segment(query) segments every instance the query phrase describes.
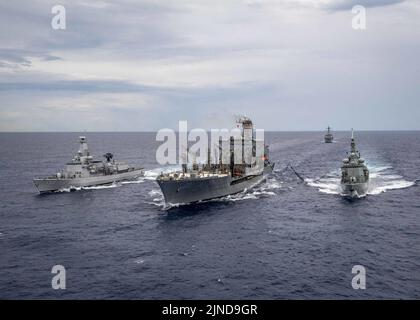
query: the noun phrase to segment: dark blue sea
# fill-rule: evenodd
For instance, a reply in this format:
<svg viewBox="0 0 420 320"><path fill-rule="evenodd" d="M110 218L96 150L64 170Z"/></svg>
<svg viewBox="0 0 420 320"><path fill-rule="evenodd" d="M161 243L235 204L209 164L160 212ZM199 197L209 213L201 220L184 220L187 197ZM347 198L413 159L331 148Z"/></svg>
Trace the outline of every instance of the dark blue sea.
<svg viewBox="0 0 420 320"><path fill-rule="evenodd" d="M158 144L153 133L86 133L92 154L99 156L111 151L117 159L144 166L147 175L137 181L83 189L73 192L67 190L47 195L38 195L31 178L58 172L77 150L79 133L0 133L0 299L80 299L84 298L127 299L325 299L420 298L420 190L416 181L420 176L420 132L356 132L357 144L371 171L371 184L368 196L351 202L339 195L339 168L349 146L349 132L335 132L335 144L323 144L323 132L291 132L287 133L266 133L266 140L271 146L271 160L277 163L275 172L260 186L237 195L194 205L166 208L155 178L164 168L156 164L155 153ZM66 269L66 290L56 290L51 288L51 270L54 265L63 265ZM351 286L353 265L363 265L366 269L366 290L354 290ZM305 180L301 181L286 165L292 165Z"/></svg>

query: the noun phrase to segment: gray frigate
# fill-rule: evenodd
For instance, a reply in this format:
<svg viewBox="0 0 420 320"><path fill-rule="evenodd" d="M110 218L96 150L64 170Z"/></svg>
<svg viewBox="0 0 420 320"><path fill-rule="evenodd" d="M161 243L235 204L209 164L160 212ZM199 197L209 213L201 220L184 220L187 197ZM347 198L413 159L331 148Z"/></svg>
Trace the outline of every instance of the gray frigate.
<svg viewBox="0 0 420 320"><path fill-rule="evenodd" d="M369 170L365 164L365 160L361 157L360 153L356 148L353 130L352 129L351 148L350 154L344 160L341 168L342 174L341 182L342 194L345 196L354 198L366 195L368 190L369 182Z"/></svg>
<svg viewBox="0 0 420 320"><path fill-rule="evenodd" d="M71 161L67 163L65 168L62 171L47 177L34 178L33 182L40 193L50 192L65 189L71 189L75 188L110 184L116 182L127 180L132 180L144 175L144 171L139 167L134 167L122 162L118 162L113 159L113 156L110 152L105 154L106 161L96 160L90 154L85 136L79 137L80 147L78 152Z"/></svg>
<svg viewBox="0 0 420 320"><path fill-rule="evenodd" d="M331 129L328 125L327 132L324 137L325 143L332 143L333 141L333 136L331 132Z"/></svg>
<svg viewBox="0 0 420 320"><path fill-rule="evenodd" d="M229 164L223 164L221 152L219 154L219 162L215 164L211 164L210 159L210 150L206 164L199 165L194 162L191 169L185 163L180 171L160 174L156 180L162 191L166 204L185 204L198 202L223 197L241 192L247 189L251 189L265 180L266 176L273 171L274 165L269 159L269 149L267 145L263 145L263 155L256 155L256 142L252 122L249 118L243 117L237 122L242 126L242 136L238 139L244 141L244 129L252 130L252 161L244 161L244 153L242 153L242 163L236 164L234 160L235 156L234 148L235 142L235 138L230 136ZM221 150L222 142L223 141L219 140L219 151Z"/></svg>

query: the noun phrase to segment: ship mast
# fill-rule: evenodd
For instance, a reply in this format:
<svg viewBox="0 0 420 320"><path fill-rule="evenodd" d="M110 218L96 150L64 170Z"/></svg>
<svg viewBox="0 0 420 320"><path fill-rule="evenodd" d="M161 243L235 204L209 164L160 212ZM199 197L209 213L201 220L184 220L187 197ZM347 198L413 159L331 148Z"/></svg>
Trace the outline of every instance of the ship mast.
<svg viewBox="0 0 420 320"><path fill-rule="evenodd" d="M351 153L355 153L357 152L355 143L354 134L354 129L352 128L351 146Z"/></svg>
<svg viewBox="0 0 420 320"><path fill-rule="evenodd" d="M81 154L81 156L89 156L89 152L87 143L86 138L85 136L80 136L79 139L80 145L79 154Z"/></svg>

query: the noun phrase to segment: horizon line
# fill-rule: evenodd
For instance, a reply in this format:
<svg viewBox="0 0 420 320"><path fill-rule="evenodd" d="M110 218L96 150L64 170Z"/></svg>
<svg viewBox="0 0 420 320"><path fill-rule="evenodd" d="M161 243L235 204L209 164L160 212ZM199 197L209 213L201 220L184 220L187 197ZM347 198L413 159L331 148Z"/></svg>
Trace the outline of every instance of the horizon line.
<svg viewBox="0 0 420 320"><path fill-rule="evenodd" d="M37 131L0 131L0 134L9 133L87 133L145 133L155 133L162 129L157 130L150 130L128 131L100 131L102 130L94 131ZM354 131L358 132L416 132L420 131L420 129L360 129ZM264 130L266 132L323 132L326 130ZM332 132L351 132L351 128L346 130L335 130ZM175 132L179 132L178 130L174 130ZM164 129L170 129L169 127ZM210 131L209 129L205 131Z"/></svg>

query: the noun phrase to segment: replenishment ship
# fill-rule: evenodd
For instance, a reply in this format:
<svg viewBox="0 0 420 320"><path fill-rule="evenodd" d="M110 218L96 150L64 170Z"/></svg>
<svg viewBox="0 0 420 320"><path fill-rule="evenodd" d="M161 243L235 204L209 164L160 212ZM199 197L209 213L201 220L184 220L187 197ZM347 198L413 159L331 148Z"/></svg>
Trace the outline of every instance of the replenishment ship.
<svg viewBox="0 0 420 320"><path fill-rule="evenodd" d="M230 163L224 164L220 154L218 163L212 164L210 160L210 150L208 150L208 156L207 163L202 165L194 163L191 169L184 163L181 171L162 174L157 177L157 181L162 191L166 204L185 204L218 198L238 193L251 188L264 181L267 175L273 171L274 165L269 159L269 149L267 145L262 145L262 154L256 155L256 143L255 134L252 121L249 118L243 117L238 120L242 133L240 139L235 142L244 144L244 134L245 130L251 130L252 134L252 148L251 161L244 161L246 156L242 150L242 162L235 163L235 153L234 151L235 139L232 135L227 143L230 147ZM219 150L221 150L222 142L223 141L219 140Z"/></svg>

